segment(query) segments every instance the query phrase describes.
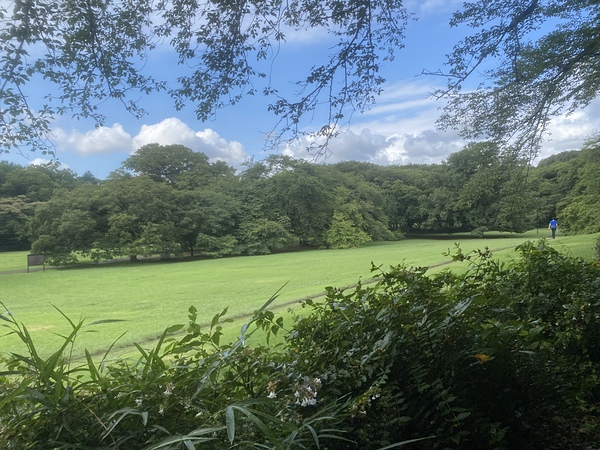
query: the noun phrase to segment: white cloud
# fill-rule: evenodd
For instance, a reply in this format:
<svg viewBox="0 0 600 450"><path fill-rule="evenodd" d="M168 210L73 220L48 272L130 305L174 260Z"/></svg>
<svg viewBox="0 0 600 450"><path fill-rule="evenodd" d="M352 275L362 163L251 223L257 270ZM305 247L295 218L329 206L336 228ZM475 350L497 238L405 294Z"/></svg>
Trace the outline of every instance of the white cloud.
<svg viewBox="0 0 600 450"><path fill-rule="evenodd" d="M82 154L105 153L123 151L127 151L131 148L132 142L132 138L123 128L121 124L116 123L109 127L99 127L83 133L78 130L73 130L67 132L61 128L57 128L53 130L55 136L54 140L60 150L67 151L71 151Z"/></svg>
<svg viewBox="0 0 600 450"><path fill-rule="evenodd" d="M542 147L538 160L564 151L581 149L585 141L600 133L600 97L592 102L587 108L576 111L570 115L559 116L552 121L548 128L548 133Z"/></svg>
<svg viewBox="0 0 600 450"><path fill-rule="evenodd" d="M133 139L133 143L132 152L146 144L155 143L163 145L179 144L190 148L195 151L194 146L196 139L194 130L177 118L167 118L158 123L150 125L142 125L140 131Z"/></svg>
<svg viewBox="0 0 600 450"><path fill-rule="evenodd" d="M199 131L195 131L187 124L176 118L168 118L157 123L149 125L142 125L137 135L133 137L125 131L121 124L115 124L111 127L101 127L85 132L77 130L66 131L61 128L54 129L55 141L60 151L89 155L94 154L103 154L111 152L124 152L131 154L143 145L154 143L165 145L177 144L185 146L195 151L204 153L211 159L224 161L233 166L237 166L248 158L243 145L236 141L227 141L216 132L209 128Z"/></svg>
<svg viewBox="0 0 600 450"><path fill-rule="evenodd" d="M39 158L35 158L27 163L28 166L42 166L55 163L55 161L49 159L43 158L37 157Z"/></svg>
<svg viewBox="0 0 600 450"><path fill-rule="evenodd" d="M28 165L32 166L45 165L52 162L51 160L42 158L36 158L28 162Z"/></svg>
<svg viewBox="0 0 600 450"><path fill-rule="evenodd" d="M462 150L466 143L455 130L442 131L435 126L443 103L433 99L428 95L433 89L428 80L416 81L412 80L395 83L387 88L371 110L360 116L356 116L349 128L329 143L326 162L336 162L346 160L365 161L383 165L417 163L438 163L446 159L452 153ZM565 151L582 148L584 142L600 130L600 98L583 110L579 110L568 116L557 117L550 125L548 134L540 152L540 158ZM286 146L282 151L287 155L304 158L308 157L306 149L314 139L310 137Z"/></svg>
<svg viewBox="0 0 600 450"><path fill-rule="evenodd" d="M177 144L185 146L195 151L204 153L211 159L224 161L233 166L238 166L249 157L245 152L242 144L236 141L228 141L220 136L217 132L209 128L200 131L196 131L180 120L176 118L168 118L156 124L142 126L139 133L133 139L133 151L144 145L152 143L157 143L163 145Z"/></svg>
<svg viewBox="0 0 600 450"><path fill-rule="evenodd" d="M68 165L56 160L51 160L44 158L42 158L38 157L28 162L29 167L30 166L42 166L50 164L52 165L56 165L58 168L63 169L69 169L69 165Z"/></svg>
<svg viewBox="0 0 600 450"><path fill-rule="evenodd" d="M196 132L196 135L200 141L198 146L199 150L206 154L210 157L219 160L224 161L233 166L238 166L243 162L248 159L248 155L244 150L244 146L240 143L236 141L228 141L217 134L214 130L208 128L203 131Z"/></svg>
<svg viewBox="0 0 600 450"><path fill-rule="evenodd" d="M328 150L325 161L332 163L348 160L352 160L370 162L381 165L402 164L423 164L438 163L447 158L449 154L462 149L465 143L454 133L449 133L431 129L415 133L403 133L385 134L374 132L368 128L364 128L358 134L351 130L342 133L329 143ZM298 158L306 158L307 154L306 149L310 140L306 139L286 146L283 153Z"/></svg>
<svg viewBox="0 0 600 450"><path fill-rule="evenodd" d="M329 143L327 161L334 162L345 160L366 161L381 165L419 163L439 163L451 153L462 149L465 143L456 132L445 132L436 129L435 123L439 115L439 109L443 104L431 98L430 94L435 88L431 86L430 79L414 80L410 79L396 82L386 87L374 106L360 116L355 116L348 129ZM306 157L307 139L302 142L285 147L286 154L298 157Z"/></svg>

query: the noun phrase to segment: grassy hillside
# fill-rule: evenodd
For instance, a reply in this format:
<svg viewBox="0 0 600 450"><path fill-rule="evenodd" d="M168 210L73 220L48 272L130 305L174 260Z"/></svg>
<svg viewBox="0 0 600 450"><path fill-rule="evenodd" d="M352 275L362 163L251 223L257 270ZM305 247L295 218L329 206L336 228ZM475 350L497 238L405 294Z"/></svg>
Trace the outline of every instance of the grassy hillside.
<svg viewBox="0 0 600 450"><path fill-rule="evenodd" d="M458 242L465 251L487 247L494 250L497 257L505 259L512 257L514 247L524 241L546 237L545 229L520 235L510 234L491 234L479 240L467 235L441 236L371 244L363 248L347 250L316 250L260 256L207 260L128 263L94 265L84 264L69 268L52 268L44 272L38 267L30 273L22 272L26 267L26 252L0 253L0 289L0 300L18 320L26 324L42 351L50 351L59 340L55 335L68 333L68 324L55 307L74 320L85 317L86 323L108 320L112 322L89 327L77 344L92 351L103 350L126 330L127 334L119 342L124 346L150 339L172 324L185 322L189 306L194 304L202 321L207 322L227 306L231 317L244 317L259 307L276 292L280 294L275 306L285 309L302 298L318 295L328 286L344 287L371 278L371 263L385 267L401 263L417 266L429 266L439 270L447 266L449 258L443 255ZM573 255L591 258L596 235L562 236L551 244ZM14 336L1 337L1 352L11 351L18 344ZM8 271L22 270L17 274Z"/></svg>

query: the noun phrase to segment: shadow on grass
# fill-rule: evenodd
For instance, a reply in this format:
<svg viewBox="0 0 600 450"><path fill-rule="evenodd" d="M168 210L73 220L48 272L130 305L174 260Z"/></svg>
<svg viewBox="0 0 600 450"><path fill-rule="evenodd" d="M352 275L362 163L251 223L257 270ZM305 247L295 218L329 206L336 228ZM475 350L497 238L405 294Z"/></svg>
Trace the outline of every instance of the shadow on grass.
<svg viewBox="0 0 600 450"><path fill-rule="evenodd" d="M424 239L431 240L470 240L509 239L513 239L517 237L525 237L526 233L520 234L516 233L486 232L481 235L474 234L469 232L465 232L463 233L411 233L406 235L405 239L410 240ZM545 231L538 231L534 238L542 238L547 237Z"/></svg>

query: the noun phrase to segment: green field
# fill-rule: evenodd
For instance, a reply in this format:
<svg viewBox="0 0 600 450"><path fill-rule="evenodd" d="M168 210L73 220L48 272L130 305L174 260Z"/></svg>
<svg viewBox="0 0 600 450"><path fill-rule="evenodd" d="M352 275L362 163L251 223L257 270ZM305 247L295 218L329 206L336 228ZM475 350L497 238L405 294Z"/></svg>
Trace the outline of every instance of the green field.
<svg viewBox="0 0 600 450"><path fill-rule="evenodd" d="M547 237L546 229L522 234L491 234L481 239L474 239L467 235L448 235L391 242L373 243L362 248L347 250L315 250L260 256L202 260L101 264L97 265L83 264L69 268L32 268L31 273L25 273L27 252L0 253L0 300L19 322L26 324L38 346L44 352L51 351L61 339L56 334L69 333L68 323L54 307L58 308L74 321L84 318L87 323L104 320L116 321L87 327L77 344L95 353L107 347L124 332L128 332L118 343L126 348L133 342L148 342L169 325L187 322L187 309L192 305L196 306L201 322L209 322L213 316L228 306L230 317L244 318L281 289L274 307L284 310L304 298L321 294L326 286L346 287L371 278L371 262L384 268L401 263L409 265L434 267L436 271L448 266L449 258L442 254L459 242L463 250L490 247L498 258L508 259L514 256L514 247L522 242ZM561 236L551 244L573 256L592 257L596 235ZM2 336L0 340L0 354L20 348L15 336Z"/></svg>

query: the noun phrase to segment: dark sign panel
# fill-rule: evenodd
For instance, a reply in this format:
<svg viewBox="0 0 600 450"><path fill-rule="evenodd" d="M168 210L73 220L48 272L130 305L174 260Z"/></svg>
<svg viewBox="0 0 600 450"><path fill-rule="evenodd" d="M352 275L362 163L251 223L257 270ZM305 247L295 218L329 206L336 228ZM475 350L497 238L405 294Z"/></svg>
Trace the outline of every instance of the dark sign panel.
<svg viewBox="0 0 600 450"><path fill-rule="evenodd" d="M34 266L44 266L44 270L45 268L45 256L42 254L29 254L31 255L27 255L27 270L29 273L29 267Z"/></svg>

